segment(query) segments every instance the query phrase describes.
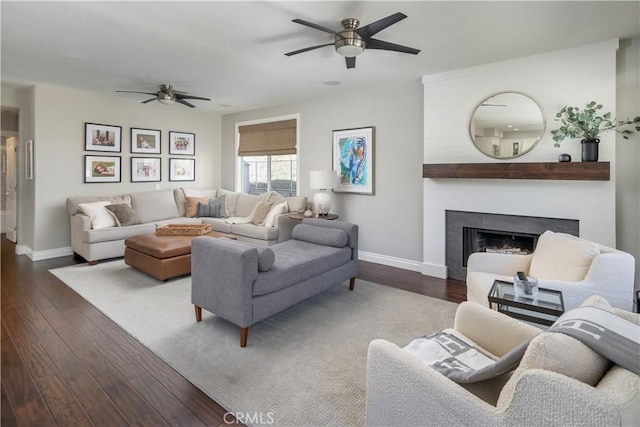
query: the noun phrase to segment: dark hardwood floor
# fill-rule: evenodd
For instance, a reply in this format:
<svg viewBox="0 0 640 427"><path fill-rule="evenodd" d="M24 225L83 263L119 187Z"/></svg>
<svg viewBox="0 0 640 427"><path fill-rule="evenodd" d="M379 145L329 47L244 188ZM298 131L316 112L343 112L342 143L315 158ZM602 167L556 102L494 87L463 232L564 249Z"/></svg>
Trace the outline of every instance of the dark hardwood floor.
<svg viewBox="0 0 640 427"><path fill-rule="evenodd" d="M132 425L147 426L177 425L188 426L226 426L232 417L225 416L226 410L198 389L90 304L48 272L49 269L80 263L72 256L32 262L25 255L15 256L15 246L2 235L1 239L1 383L1 426L81 426L85 425L108 426ZM418 273L360 261L358 278L454 302L461 302L467 297L464 282L431 278Z"/></svg>

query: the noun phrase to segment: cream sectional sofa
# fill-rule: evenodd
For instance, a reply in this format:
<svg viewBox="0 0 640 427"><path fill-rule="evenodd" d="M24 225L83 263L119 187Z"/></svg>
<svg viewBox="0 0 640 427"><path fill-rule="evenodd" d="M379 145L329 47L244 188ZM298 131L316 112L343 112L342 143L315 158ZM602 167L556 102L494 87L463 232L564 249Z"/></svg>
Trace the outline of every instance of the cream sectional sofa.
<svg viewBox="0 0 640 427"><path fill-rule="evenodd" d="M307 196L283 197L272 193L269 201L276 203L287 202L288 212L275 216L273 228L251 223L242 223L232 224L227 222L228 218L187 217L187 197L197 197L214 198L226 194L226 210L230 217L248 217L256 205L263 197L220 189L180 189L139 192L110 196L83 196L67 198L66 205L70 216L71 232L71 244L73 252L93 264L100 260L124 256L124 240L138 234L153 233L157 226L167 224L211 224L213 230L236 235L238 240L262 246L269 245L290 239L291 230L298 221L289 218L287 214L303 211L307 203ZM124 226L113 226L97 229L92 227L92 217L83 213L80 203L107 202L116 205L121 204L130 205L140 219L140 224Z"/></svg>

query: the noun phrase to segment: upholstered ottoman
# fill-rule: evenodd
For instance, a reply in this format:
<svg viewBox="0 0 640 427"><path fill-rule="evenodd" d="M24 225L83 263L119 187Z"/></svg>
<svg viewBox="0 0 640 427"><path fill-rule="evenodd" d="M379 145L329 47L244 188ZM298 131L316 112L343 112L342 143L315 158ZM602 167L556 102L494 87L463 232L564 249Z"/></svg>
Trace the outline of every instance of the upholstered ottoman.
<svg viewBox="0 0 640 427"><path fill-rule="evenodd" d="M191 242L193 238L199 236L159 236L154 233L135 235L125 240L125 247L124 260L126 264L158 279L165 281L169 279L191 273ZM234 235L216 232L212 232L206 235L212 238L223 237L237 239Z"/></svg>

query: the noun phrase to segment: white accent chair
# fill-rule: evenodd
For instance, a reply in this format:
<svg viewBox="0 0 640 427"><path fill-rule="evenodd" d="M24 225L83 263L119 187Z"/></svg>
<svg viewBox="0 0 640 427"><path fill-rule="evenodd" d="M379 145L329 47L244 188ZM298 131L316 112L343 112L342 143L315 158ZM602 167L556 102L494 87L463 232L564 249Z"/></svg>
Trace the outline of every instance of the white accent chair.
<svg viewBox="0 0 640 427"><path fill-rule="evenodd" d="M518 344L534 337L515 371L490 380L464 385L453 382L406 350L384 340L373 340L369 346L367 364L366 403L366 426L567 426L582 425L605 426L640 426L640 376L610 362L574 338L559 333L543 332L535 327L474 303L464 302L458 307L453 330L445 330L500 358ZM640 314L610 308L604 299L595 296L583 304L601 307L640 325Z"/></svg>
<svg viewBox="0 0 640 427"><path fill-rule="evenodd" d="M630 254L567 234L547 231L540 236L534 253L530 255L517 255L479 252L471 254L467 263L467 300L489 307L487 296L495 279L511 281L518 271L523 271L528 275L539 279L539 287L561 291L563 295L565 310L570 310L579 306L591 295L601 295L614 307L630 311L633 307L633 300L635 260Z"/></svg>

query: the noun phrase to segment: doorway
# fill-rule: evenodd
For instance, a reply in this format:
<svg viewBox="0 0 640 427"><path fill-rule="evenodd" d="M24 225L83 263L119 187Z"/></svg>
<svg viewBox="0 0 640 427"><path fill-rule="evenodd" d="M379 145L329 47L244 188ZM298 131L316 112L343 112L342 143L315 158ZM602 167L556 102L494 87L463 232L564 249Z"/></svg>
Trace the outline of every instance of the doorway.
<svg viewBox="0 0 640 427"><path fill-rule="evenodd" d="M0 224L2 233L5 233L6 238L15 243L17 242L17 219L18 193L17 189L18 167L18 151L19 147L18 126L18 109L9 107L0 107L2 113L1 122L2 126L1 133L1 138L2 142L1 147L0 172L1 176L0 201Z"/></svg>

